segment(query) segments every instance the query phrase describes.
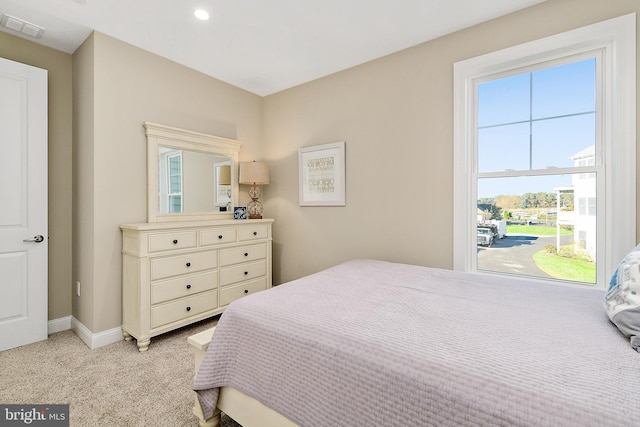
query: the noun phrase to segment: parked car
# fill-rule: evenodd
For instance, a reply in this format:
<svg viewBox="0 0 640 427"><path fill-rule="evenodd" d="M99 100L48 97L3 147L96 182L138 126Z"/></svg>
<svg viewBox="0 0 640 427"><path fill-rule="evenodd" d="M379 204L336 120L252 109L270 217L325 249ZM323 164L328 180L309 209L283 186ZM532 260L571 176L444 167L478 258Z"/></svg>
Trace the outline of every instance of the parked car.
<svg viewBox="0 0 640 427"><path fill-rule="evenodd" d="M493 243L494 239L494 233L490 228L478 227L477 230L477 246L489 246Z"/></svg>

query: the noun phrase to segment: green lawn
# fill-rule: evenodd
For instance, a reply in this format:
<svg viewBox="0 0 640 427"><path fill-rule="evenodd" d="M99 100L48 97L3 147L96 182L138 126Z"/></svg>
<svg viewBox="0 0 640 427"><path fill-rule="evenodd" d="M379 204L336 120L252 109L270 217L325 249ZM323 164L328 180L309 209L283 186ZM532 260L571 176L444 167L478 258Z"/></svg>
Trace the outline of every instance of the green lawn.
<svg viewBox="0 0 640 427"><path fill-rule="evenodd" d="M583 282L588 283L596 283L596 268L595 263L583 259L573 258L568 258L546 252L542 250L535 253L533 257L535 263L540 269L554 278L558 279Z"/></svg>
<svg viewBox="0 0 640 427"><path fill-rule="evenodd" d="M517 225L511 224L507 226L506 231L507 235L519 234L520 235L555 235L557 231L556 227L552 227L537 225ZM573 232L565 229L561 228L560 233L562 235L573 234Z"/></svg>

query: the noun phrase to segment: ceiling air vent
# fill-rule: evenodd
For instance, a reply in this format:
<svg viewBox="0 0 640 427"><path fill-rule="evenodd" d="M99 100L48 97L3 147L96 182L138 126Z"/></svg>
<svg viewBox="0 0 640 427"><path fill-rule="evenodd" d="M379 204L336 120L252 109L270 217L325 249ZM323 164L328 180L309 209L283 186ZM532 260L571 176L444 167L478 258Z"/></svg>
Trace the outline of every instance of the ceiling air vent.
<svg viewBox="0 0 640 427"><path fill-rule="evenodd" d="M37 39L41 38L45 30L44 28L28 22L7 14L4 14L0 20L0 26L2 26L12 30Z"/></svg>

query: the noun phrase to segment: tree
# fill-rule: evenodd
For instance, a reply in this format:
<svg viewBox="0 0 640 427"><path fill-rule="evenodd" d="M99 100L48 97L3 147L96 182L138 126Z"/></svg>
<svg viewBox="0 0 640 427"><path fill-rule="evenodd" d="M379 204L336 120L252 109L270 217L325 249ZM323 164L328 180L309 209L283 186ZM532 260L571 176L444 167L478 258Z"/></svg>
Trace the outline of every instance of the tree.
<svg viewBox="0 0 640 427"><path fill-rule="evenodd" d="M574 193L572 192L561 192L560 195L560 205L562 210L567 210L569 211L574 210Z"/></svg>
<svg viewBox="0 0 640 427"><path fill-rule="evenodd" d="M521 197L517 195L500 195L495 197L495 205L505 210L515 210L521 207Z"/></svg>
<svg viewBox="0 0 640 427"><path fill-rule="evenodd" d="M495 199L492 197L486 197L478 199L478 204L494 205L495 203Z"/></svg>
<svg viewBox="0 0 640 427"><path fill-rule="evenodd" d="M491 219L494 220L501 220L502 218L502 209L496 205L492 205L491 214Z"/></svg>

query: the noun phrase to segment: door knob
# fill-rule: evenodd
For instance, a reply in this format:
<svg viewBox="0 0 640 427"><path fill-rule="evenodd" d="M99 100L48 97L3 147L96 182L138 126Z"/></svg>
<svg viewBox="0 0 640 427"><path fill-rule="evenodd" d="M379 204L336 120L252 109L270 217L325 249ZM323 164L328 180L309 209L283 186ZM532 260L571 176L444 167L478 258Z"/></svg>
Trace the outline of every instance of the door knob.
<svg viewBox="0 0 640 427"><path fill-rule="evenodd" d="M40 235L37 235L33 237L35 238L29 239L24 239L23 242L30 242L39 243L44 241L44 236Z"/></svg>

